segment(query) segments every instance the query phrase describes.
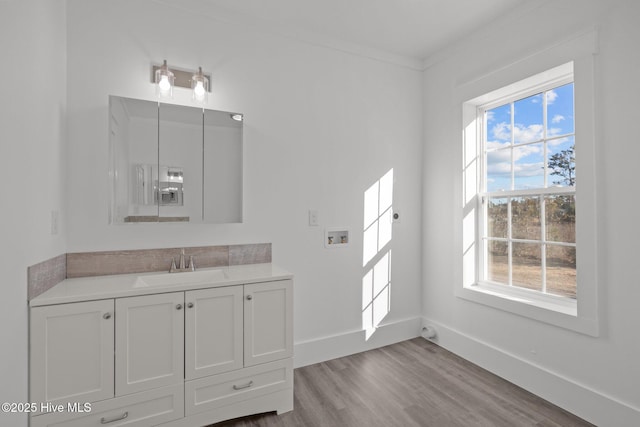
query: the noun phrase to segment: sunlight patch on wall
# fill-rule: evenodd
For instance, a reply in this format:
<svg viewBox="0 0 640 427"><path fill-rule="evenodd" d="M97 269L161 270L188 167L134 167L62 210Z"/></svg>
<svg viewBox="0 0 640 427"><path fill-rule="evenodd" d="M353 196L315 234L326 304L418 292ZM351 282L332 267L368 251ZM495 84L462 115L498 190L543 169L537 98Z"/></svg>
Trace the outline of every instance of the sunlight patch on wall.
<svg viewBox="0 0 640 427"><path fill-rule="evenodd" d="M376 328L390 311L391 255L391 251L388 247L392 239L393 169L390 169L386 174L364 192L363 264L365 271L362 282L362 295L363 299L362 308L363 329L367 340L372 336Z"/></svg>

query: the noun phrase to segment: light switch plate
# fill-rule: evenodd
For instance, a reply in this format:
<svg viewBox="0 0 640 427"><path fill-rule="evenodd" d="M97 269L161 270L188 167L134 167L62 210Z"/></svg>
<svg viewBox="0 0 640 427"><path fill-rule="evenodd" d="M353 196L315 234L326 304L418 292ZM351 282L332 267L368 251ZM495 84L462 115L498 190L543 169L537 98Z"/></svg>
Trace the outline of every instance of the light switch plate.
<svg viewBox="0 0 640 427"><path fill-rule="evenodd" d="M318 212L319 211L310 209L308 213L308 225L311 226L318 226Z"/></svg>
<svg viewBox="0 0 640 427"><path fill-rule="evenodd" d="M51 235L56 235L58 234L59 224L59 211L57 210L51 210Z"/></svg>

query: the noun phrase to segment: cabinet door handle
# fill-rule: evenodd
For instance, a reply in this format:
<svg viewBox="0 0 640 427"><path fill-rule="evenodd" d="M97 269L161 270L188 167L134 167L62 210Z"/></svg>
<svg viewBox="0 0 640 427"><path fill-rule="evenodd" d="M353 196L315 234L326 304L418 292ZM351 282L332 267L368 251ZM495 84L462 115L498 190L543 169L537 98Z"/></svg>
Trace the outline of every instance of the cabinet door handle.
<svg viewBox="0 0 640 427"><path fill-rule="evenodd" d="M111 318L111 314L108 312L104 314L103 317L103 318L107 320Z"/></svg>
<svg viewBox="0 0 640 427"><path fill-rule="evenodd" d="M127 418L128 416L128 412L124 412L121 416L108 419L104 417L103 416L100 420L101 424L106 424L122 420Z"/></svg>
<svg viewBox="0 0 640 427"><path fill-rule="evenodd" d="M234 385L233 384L233 389L236 390L240 390L251 387L253 385L253 381L251 381L246 384L240 386Z"/></svg>
<svg viewBox="0 0 640 427"><path fill-rule="evenodd" d="M252 295L247 295L246 298L248 300L252 300L253 296L252 298Z"/></svg>
<svg viewBox="0 0 640 427"><path fill-rule="evenodd" d="M194 304L191 302L190 301L187 305L187 308L193 308Z"/></svg>
<svg viewBox="0 0 640 427"><path fill-rule="evenodd" d="M176 307L177 310L181 310L182 308L182 304L177 304Z"/></svg>

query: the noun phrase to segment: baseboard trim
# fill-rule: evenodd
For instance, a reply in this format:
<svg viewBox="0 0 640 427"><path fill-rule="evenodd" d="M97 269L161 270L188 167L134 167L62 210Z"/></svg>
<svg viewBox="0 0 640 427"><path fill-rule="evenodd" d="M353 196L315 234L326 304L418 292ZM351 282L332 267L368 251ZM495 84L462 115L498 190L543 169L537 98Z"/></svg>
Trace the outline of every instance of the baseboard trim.
<svg viewBox="0 0 640 427"><path fill-rule="evenodd" d="M440 346L489 371L596 425L612 427L626 427L632 425L640 425L640 409L558 374L456 330L445 326L437 322L424 318L422 324L435 326L438 335L432 341Z"/></svg>
<svg viewBox="0 0 640 427"><path fill-rule="evenodd" d="M305 341L294 343L294 367L297 368L333 359L392 344L420 336L422 317L417 317L405 319L381 324L367 340L364 330L355 330Z"/></svg>

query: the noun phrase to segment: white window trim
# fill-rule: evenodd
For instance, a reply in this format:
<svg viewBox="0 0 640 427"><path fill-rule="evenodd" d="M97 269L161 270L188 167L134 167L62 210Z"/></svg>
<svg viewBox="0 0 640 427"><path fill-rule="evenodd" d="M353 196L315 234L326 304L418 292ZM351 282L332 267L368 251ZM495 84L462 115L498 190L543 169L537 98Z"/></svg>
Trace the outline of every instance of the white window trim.
<svg viewBox="0 0 640 427"><path fill-rule="evenodd" d="M462 105L463 133L462 159L463 167L462 179L455 182L457 193L462 195L462 209L458 208L460 229L456 233L456 251L461 262L461 273L456 273L455 296L471 301L592 336L599 336L597 276L597 252L595 156L594 95L594 56L597 39L594 30L566 42L554 46L498 71L467 83L458 88L457 97ZM478 198L481 167L480 137L477 119L477 107L491 101L511 97L517 99L519 94L536 87L563 81L571 74L571 62L573 67L575 110L576 160L579 182L576 189L577 300L509 286L478 282L478 267L481 238L478 210L480 206ZM487 87L499 88L487 91Z"/></svg>

